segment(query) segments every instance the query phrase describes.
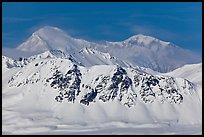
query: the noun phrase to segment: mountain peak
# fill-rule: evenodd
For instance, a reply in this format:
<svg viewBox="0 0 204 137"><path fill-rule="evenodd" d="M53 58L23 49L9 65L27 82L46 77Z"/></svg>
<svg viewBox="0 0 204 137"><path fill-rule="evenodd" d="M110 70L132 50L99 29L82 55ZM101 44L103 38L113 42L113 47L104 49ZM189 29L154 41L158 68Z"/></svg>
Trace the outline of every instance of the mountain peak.
<svg viewBox="0 0 204 137"><path fill-rule="evenodd" d="M170 45L170 42L166 42L158 39L154 37L141 34L137 34L137 35L132 36L125 40L125 42L131 43L134 44L150 45L152 44L165 46Z"/></svg>
<svg viewBox="0 0 204 137"><path fill-rule="evenodd" d="M41 28L36 31L31 35L35 37L36 36L38 36L44 38L50 37L48 38L52 37L55 37L59 35L60 36L64 36L69 37L69 35L61 29L56 27L50 26L45 26Z"/></svg>
<svg viewBox="0 0 204 137"><path fill-rule="evenodd" d="M41 51L41 52L49 50L60 50L65 51L71 49L75 44L74 42L75 40L65 32L62 30L56 27L49 26L45 26L41 28L34 32L30 38L19 46L17 49L24 51Z"/></svg>
<svg viewBox="0 0 204 137"><path fill-rule="evenodd" d="M41 28L36 31L32 34L32 36L36 36L37 35L43 37L45 35L50 35L48 36L53 35L59 34L58 35L60 34L63 35L68 35L61 29L56 27L50 26L45 26Z"/></svg>

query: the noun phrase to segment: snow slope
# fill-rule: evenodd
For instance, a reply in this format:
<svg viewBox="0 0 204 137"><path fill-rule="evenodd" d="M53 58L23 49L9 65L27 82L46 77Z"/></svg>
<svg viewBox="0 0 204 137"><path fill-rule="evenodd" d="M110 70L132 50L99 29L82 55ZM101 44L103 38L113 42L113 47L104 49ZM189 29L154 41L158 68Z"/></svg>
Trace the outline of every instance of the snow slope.
<svg viewBox="0 0 204 137"><path fill-rule="evenodd" d="M179 68L174 70L174 71L168 73L164 73L164 75L166 75L174 77L179 77L187 79L193 83L195 84L199 94L201 101L202 99L202 63L198 63L200 64L188 64L183 66Z"/></svg>
<svg viewBox="0 0 204 137"><path fill-rule="evenodd" d="M164 74L166 75L172 76L174 77L178 77L185 78L192 82L196 84L202 85L202 63L198 63L200 64L188 64L183 66L179 68L174 70L174 71Z"/></svg>
<svg viewBox="0 0 204 137"><path fill-rule="evenodd" d="M81 39L76 39L68 35L62 30L55 27L45 26L32 34L32 36L26 41L20 45L17 49L23 51L39 53L50 50L61 50L67 54L72 55L80 51L85 48L90 48L98 51L99 52L108 53L113 56L125 62L134 66L139 66L149 68L161 72L168 72L186 64L191 63L197 63L201 62L201 57L200 57L188 50L179 47L170 42L161 41L161 40L154 38L150 36L145 36L141 34L133 36L123 41L119 42L91 42ZM87 59L86 64L92 64L91 61ZM100 64L100 60L98 63L93 65Z"/></svg>
<svg viewBox="0 0 204 137"><path fill-rule="evenodd" d="M152 75L138 69L130 68L124 68L114 65L97 65L90 67L77 66L72 60L62 58L38 58L22 67L5 68L7 69L3 75L2 110L2 129L4 134L24 134L47 133L53 131L63 130L63 127L70 130L69 126L75 127L80 126L94 126L99 127L104 124L109 124L112 122L119 122L116 127L120 125L120 122L132 124L137 126L142 125L147 128L149 123L154 129L158 126L166 125L171 127L185 125L196 126L202 123L202 104L199 99L198 94L192 83L187 80L180 78L175 78L158 75Z"/></svg>

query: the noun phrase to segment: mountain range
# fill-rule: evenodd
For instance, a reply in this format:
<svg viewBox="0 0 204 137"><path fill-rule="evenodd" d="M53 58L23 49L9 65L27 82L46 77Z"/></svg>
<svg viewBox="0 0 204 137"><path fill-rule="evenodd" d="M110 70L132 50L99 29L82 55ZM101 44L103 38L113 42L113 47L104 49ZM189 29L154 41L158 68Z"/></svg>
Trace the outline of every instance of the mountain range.
<svg viewBox="0 0 204 137"><path fill-rule="evenodd" d="M202 124L202 66L201 59L195 54L185 49L179 47L170 42L165 42L149 36L145 36L141 34L133 36L121 42L90 42L85 40L73 38L60 29L55 27L46 26L33 33L31 37L17 48L17 51L28 53L29 56L18 56L15 60L10 56L2 55L2 130L4 134L46 133L55 131L57 134L70 126L80 125L85 127L90 125L94 126L112 122L119 122L142 126L150 124L157 126L173 127L179 125L189 125L193 126Z"/></svg>
<svg viewBox="0 0 204 137"><path fill-rule="evenodd" d="M101 61L100 59L104 57L97 57L101 54L107 55L113 57L111 58L116 58L126 64L122 66L139 66L152 69L152 70L160 72L168 72L173 70L186 64L199 63L201 62L201 57L194 53L186 49L183 49L170 42L166 42L153 37L140 34L131 37L123 41L119 42L111 42L107 41L101 42L91 42L81 39L77 39L72 37L62 30L58 28L49 26L45 26L35 32L24 42L16 48L22 53L23 51L31 54L28 55L34 55L45 51L54 50L60 50L66 54L68 54L76 58L81 61L82 65L87 66L92 66L96 64L101 64L99 65L107 64L107 60L103 63L104 59ZM98 53L95 56L94 53ZM118 61L114 62L114 64Z"/></svg>

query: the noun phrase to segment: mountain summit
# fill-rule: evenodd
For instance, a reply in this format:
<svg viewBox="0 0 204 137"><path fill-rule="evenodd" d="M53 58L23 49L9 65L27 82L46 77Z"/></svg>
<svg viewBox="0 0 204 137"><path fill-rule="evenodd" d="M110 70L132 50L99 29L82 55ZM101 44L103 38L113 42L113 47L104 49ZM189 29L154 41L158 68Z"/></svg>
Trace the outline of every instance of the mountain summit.
<svg viewBox="0 0 204 137"><path fill-rule="evenodd" d="M124 41L124 42L128 43L132 45L137 45L135 44L140 45L147 46L151 45L164 46L168 46L172 43L168 42L162 41L156 38L150 36L146 36L142 34L138 34L138 35L131 36L131 37Z"/></svg>
<svg viewBox="0 0 204 137"><path fill-rule="evenodd" d="M76 49L77 51L82 48L81 42L79 41L83 41L83 43L86 43L86 41L84 40L75 39L70 36L62 30L56 27L46 26L42 28L41 28L32 34L32 36L26 41L20 45L17 49L24 51L43 52L49 50L60 50L65 52L69 52L73 53Z"/></svg>

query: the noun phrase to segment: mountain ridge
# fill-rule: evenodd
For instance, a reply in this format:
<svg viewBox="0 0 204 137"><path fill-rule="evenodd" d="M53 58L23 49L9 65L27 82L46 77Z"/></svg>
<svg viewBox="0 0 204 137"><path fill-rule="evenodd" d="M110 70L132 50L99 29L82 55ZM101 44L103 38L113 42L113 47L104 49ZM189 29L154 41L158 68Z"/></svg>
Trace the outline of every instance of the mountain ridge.
<svg viewBox="0 0 204 137"><path fill-rule="evenodd" d="M118 121L123 120L128 122L132 121L141 123L164 122L171 122L179 124L200 123L200 109L201 103L200 101L193 83L185 79L159 75L153 75L143 71L133 68L125 68L118 65L97 65L87 68L88 67L79 66L70 60L56 57L58 58L41 58L34 60L25 66L19 68L19 69L12 68L8 70L14 74L8 77L4 74L4 90L3 94L4 98L4 107L13 107L13 105L21 106L19 110L16 108L17 111L31 109L31 106L38 110L45 109L53 111L54 115L61 117L66 121L70 123L75 123L76 121L88 123L92 121L92 115L95 122L108 121L109 119ZM85 114L82 119L72 114ZM126 112L122 115L116 115L117 111ZM95 114L103 116L102 118L94 116ZM69 111L64 109L64 107L69 108ZM30 102L25 104L26 100ZM92 108L95 111L91 111Z"/></svg>
<svg viewBox="0 0 204 137"><path fill-rule="evenodd" d="M32 52L37 51L40 53L49 50L61 50L67 54L72 55L79 52L82 48L91 48L100 52L108 53L112 56L114 56L119 59L135 66L139 66L149 68L155 71L164 72L168 72L173 70L185 64L198 63L201 61L201 58L197 55L189 50L183 49L170 42L166 42L150 36L146 36L141 34L135 35L123 41L119 42L109 42L107 41L102 43L96 42L91 42L81 39L77 39L72 37L62 30L58 28L54 27L45 27L40 29L36 32L34 32L34 37L33 35L26 41L16 48L23 51Z"/></svg>

